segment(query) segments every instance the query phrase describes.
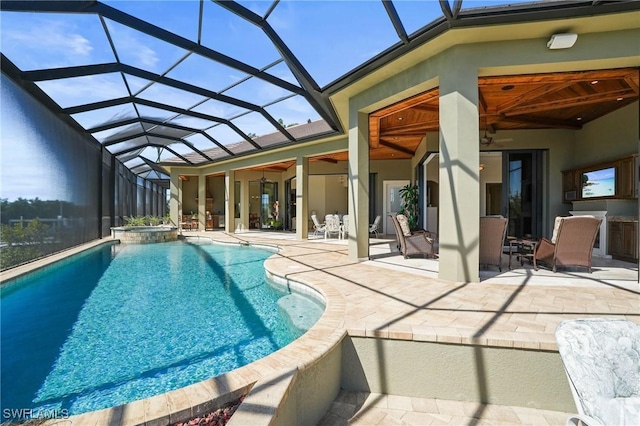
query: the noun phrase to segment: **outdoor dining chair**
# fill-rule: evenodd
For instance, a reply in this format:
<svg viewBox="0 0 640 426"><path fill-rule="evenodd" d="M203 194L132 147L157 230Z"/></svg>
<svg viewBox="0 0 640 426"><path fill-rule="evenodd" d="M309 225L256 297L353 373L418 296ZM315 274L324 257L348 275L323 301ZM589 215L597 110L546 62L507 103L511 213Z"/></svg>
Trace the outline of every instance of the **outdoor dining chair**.
<svg viewBox="0 0 640 426"><path fill-rule="evenodd" d="M370 224L369 229L369 234L375 234L376 238L378 238L380 222L381 222L381 215L377 215L372 224Z"/></svg>
<svg viewBox="0 0 640 426"><path fill-rule="evenodd" d="M311 217L313 222L314 231L314 235L318 235L320 233L324 233L325 231L325 224L321 224L315 214L314 213Z"/></svg>
<svg viewBox="0 0 640 426"><path fill-rule="evenodd" d="M336 237L340 236L341 229L340 220L338 216L339 215L329 214L325 216L325 224L324 222L325 228L324 235L325 239L329 238L334 233Z"/></svg>

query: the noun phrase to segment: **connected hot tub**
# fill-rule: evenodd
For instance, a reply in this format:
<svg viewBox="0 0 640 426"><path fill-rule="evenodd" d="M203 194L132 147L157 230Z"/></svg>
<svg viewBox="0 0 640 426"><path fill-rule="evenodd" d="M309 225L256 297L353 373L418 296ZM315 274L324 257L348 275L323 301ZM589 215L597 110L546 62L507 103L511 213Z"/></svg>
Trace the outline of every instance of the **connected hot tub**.
<svg viewBox="0 0 640 426"><path fill-rule="evenodd" d="M164 242L177 241L178 237L178 228L173 226L125 226L121 227L115 227L111 228L111 234L114 239L119 239L122 244L137 244L160 243Z"/></svg>

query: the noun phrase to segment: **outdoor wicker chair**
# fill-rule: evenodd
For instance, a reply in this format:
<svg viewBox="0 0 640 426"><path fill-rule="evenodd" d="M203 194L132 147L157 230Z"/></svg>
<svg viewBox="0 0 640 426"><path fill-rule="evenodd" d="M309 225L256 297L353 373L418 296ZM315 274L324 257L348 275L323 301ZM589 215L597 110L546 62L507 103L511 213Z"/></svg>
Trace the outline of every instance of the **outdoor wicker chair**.
<svg viewBox="0 0 640 426"><path fill-rule="evenodd" d="M508 222L507 218L500 216L488 216L484 217L480 217L479 253L479 265L496 265L501 272L503 246Z"/></svg>
<svg viewBox="0 0 640 426"><path fill-rule="evenodd" d="M577 266L586 267L591 274L592 255L594 244L599 231L602 219L591 216L571 216L569 217L563 217L557 220L557 233L554 229L555 241L543 238L537 246L534 255L537 263L542 262L548 264L555 273L558 266Z"/></svg>
<svg viewBox="0 0 640 426"><path fill-rule="evenodd" d="M412 255L421 255L425 257L436 257L435 247L436 239L436 234L425 230L410 231L409 222L405 215L401 214L390 215L393 223L400 246L400 251L405 259Z"/></svg>

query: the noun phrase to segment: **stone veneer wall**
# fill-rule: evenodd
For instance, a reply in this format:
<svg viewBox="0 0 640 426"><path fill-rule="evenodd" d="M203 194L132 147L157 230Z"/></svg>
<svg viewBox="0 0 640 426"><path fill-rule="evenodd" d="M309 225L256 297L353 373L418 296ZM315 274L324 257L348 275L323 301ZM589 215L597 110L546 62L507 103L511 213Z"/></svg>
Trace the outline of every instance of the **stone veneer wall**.
<svg viewBox="0 0 640 426"><path fill-rule="evenodd" d="M119 239L121 244L143 244L169 242L178 240L178 231L176 227L159 228L153 227L149 227L129 228L123 227L121 228L112 228L112 237L115 239Z"/></svg>

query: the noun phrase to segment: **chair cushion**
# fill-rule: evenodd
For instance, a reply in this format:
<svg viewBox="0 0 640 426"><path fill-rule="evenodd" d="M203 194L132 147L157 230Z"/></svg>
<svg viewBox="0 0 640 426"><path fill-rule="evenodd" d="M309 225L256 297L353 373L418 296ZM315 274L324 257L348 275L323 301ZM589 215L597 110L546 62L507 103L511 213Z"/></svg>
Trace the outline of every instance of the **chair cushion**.
<svg viewBox="0 0 640 426"><path fill-rule="evenodd" d="M551 239L551 241L554 245L556 242L556 240L559 226L561 221L563 217L559 216L558 215L555 219L554 226Z"/></svg>
<svg viewBox="0 0 640 426"><path fill-rule="evenodd" d="M410 229L408 220L406 216L399 213L396 217L402 231L403 235L407 237L412 235Z"/></svg>

